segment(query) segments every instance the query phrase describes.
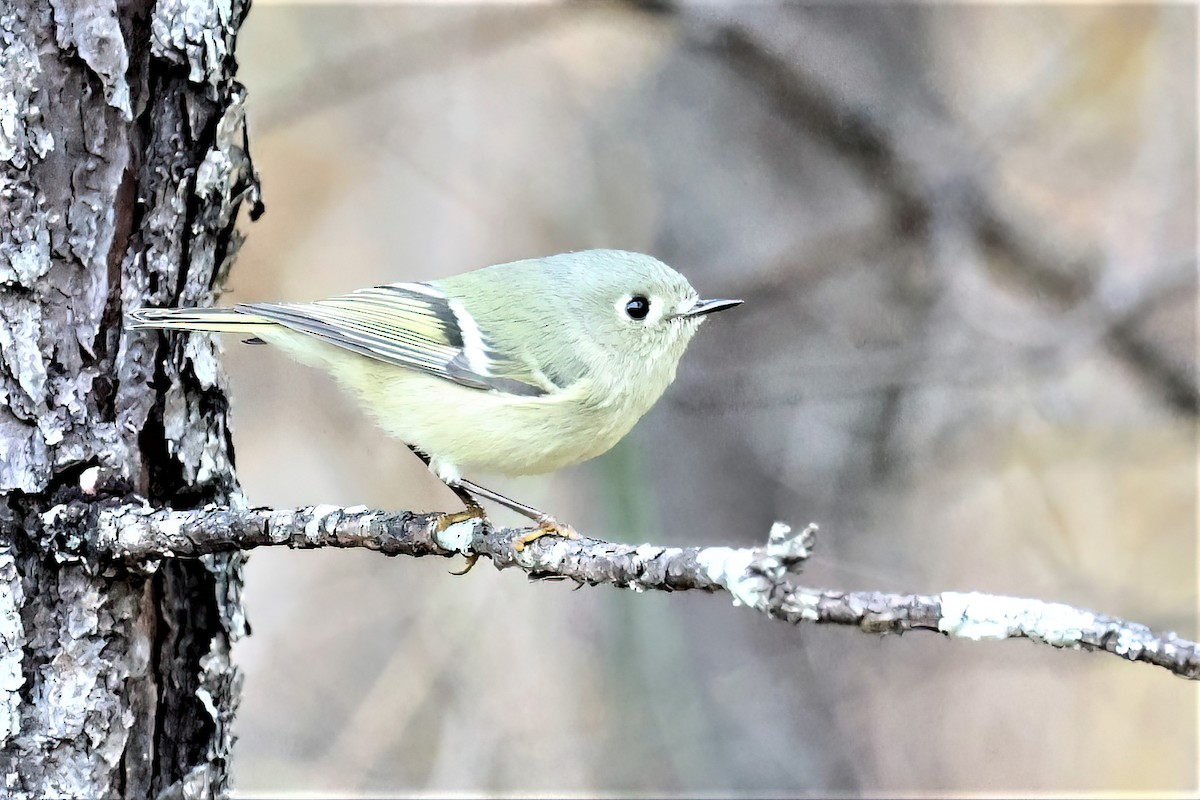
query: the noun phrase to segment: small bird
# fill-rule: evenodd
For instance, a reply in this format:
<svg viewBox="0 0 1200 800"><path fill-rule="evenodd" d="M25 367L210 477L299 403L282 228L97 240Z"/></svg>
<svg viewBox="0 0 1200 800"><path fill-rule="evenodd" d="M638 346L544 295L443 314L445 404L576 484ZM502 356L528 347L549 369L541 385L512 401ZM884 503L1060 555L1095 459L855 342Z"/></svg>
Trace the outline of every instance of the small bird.
<svg viewBox="0 0 1200 800"><path fill-rule="evenodd" d="M275 345L302 363L326 369L358 398L383 429L408 445L466 505L466 511L441 515L439 527L485 515L476 497L499 503L539 523L537 528L514 543L517 550L546 533L574 538L574 531L551 516L464 479L465 469L519 475L547 472L601 455L619 441L662 395L675 376L679 359L706 315L740 305L741 300L702 300L684 277L652 256L619 250L588 250L497 265L426 283L393 283L309 303L247 303L228 308L145 308L129 313L128 328L225 332L246 336L248 343Z"/></svg>

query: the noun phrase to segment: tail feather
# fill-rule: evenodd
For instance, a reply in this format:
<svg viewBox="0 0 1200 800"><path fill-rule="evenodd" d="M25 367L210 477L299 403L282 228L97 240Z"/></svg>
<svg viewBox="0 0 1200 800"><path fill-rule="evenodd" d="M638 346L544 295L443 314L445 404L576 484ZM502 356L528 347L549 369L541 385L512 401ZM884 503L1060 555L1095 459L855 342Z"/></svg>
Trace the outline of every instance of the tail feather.
<svg viewBox="0 0 1200 800"><path fill-rule="evenodd" d="M235 308L144 308L127 313L126 329L166 329L245 333L253 333L254 329L274 325L271 321L251 313L244 312Z"/></svg>

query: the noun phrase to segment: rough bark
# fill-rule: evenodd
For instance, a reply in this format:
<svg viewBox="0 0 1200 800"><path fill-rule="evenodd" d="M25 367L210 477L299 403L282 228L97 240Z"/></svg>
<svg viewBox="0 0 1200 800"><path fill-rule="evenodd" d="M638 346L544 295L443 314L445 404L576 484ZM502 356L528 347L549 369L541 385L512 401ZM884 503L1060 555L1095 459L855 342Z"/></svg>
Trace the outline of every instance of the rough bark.
<svg viewBox="0 0 1200 800"><path fill-rule="evenodd" d="M199 339L180 340L165 354L159 338L124 334L122 313L140 305L211 303L235 249L234 216L253 183L242 127L242 87L234 81L233 44L247 4L183 0L118 3L114 0L19 0L0 9L0 434L0 769L6 797L208 796L225 792L238 675L227 654L245 625L239 603L242 557L237 553L165 562L154 574L112 566L101 569L65 552L38 546L30 537L46 508L72 498L141 496L159 505L188 508L211 502L241 505L228 436L222 374L210 345Z"/></svg>
<svg viewBox="0 0 1200 800"><path fill-rule="evenodd" d="M1027 639L1059 648L1104 651L1128 661L1149 663L1188 679L1200 679L1200 645L1170 632L1159 632L1140 624L1059 603L973 592L922 594L824 589L799 585L792 579L815 546L815 524L796 532L780 521L774 524L763 548L633 546L591 539L546 537L518 551L513 542L528 531L493 527L487 520L469 520L441 529L439 515L321 506L291 510L207 507L188 511L157 510L147 505L73 502L54 507L43 515L39 539L48 550L75 553L98 564L110 559L132 567L152 569L176 559L247 550L262 546L363 548L394 556L468 556L470 566L485 556L499 569L523 569L531 579L573 581L578 585L611 585L639 591L683 591L726 592L735 604L793 624L810 623L852 626L870 634L934 631L951 638L975 640Z"/></svg>

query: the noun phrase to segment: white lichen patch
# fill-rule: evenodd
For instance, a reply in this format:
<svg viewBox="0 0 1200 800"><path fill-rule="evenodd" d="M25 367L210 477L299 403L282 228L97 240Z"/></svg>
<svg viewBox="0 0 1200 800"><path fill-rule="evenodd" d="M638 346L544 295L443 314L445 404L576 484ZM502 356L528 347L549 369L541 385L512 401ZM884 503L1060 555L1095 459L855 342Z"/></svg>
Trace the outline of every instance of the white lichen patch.
<svg viewBox="0 0 1200 800"><path fill-rule="evenodd" d="M1024 635L1060 647L1075 645L1081 640L1084 631L1093 628L1096 619L1092 613L1061 604L1021 598L974 593L943 592L940 596L942 613L938 626L940 631L952 636L976 640L1009 638L1018 635Z"/></svg>
<svg viewBox="0 0 1200 800"><path fill-rule="evenodd" d="M23 592L14 557L8 548L0 548L0 747L7 747L8 739L20 732L20 714L21 698L18 692L24 684L22 665L25 644L24 625L19 611L24 601Z"/></svg>
<svg viewBox="0 0 1200 800"><path fill-rule="evenodd" d="M105 97L109 105L121 111L126 122L132 120L129 87L125 77L128 67L128 56L115 5L114 0L101 0L69 6L71 12L55 14L57 40L61 47L73 46L78 56L101 81Z"/></svg>
<svg viewBox="0 0 1200 800"><path fill-rule="evenodd" d="M271 543L281 544L288 541L296 527L295 522L295 513L289 509L273 512L268 529Z"/></svg>
<svg viewBox="0 0 1200 800"><path fill-rule="evenodd" d="M306 538L313 543L319 542L322 530L327 519L341 510L338 506L325 504L314 506L311 510L311 518L306 524L304 530Z"/></svg>
<svg viewBox="0 0 1200 800"><path fill-rule="evenodd" d="M39 228L33 231L11 231L11 239L0 246L0 252L7 258L0 258L0 283L14 282L25 286L29 286L48 271L51 265L49 253L49 235L45 228ZM3 135L0 129L0 161L6 160L2 157L3 147ZM18 239L22 235L32 235L32 239L25 241ZM3 108L0 108L0 126L3 126ZM3 102L3 95L0 95L0 106Z"/></svg>
<svg viewBox="0 0 1200 800"><path fill-rule="evenodd" d="M471 544L480 523L479 519L471 518L454 523L448 526L443 530L437 530L435 526L434 538L438 545L443 548L465 554L469 554Z"/></svg>
<svg viewBox="0 0 1200 800"><path fill-rule="evenodd" d="M68 739L84 734L91 708L90 699L97 687L100 671L96 668L101 664L100 653L105 643L98 638L72 642L71 648L59 652L50 662L50 669L56 677L54 681L43 682L38 685L34 703L53 710L46 722L47 733L55 738Z"/></svg>
<svg viewBox="0 0 1200 800"><path fill-rule="evenodd" d="M756 555L752 550L721 547L703 548L697 556L697 561L707 577L714 582L725 587L732 595L734 605L744 605L755 608L765 608L769 586L762 576L750 573L750 568Z"/></svg>
<svg viewBox="0 0 1200 800"><path fill-rule="evenodd" d="M190 336L186 338L185 349L185 357L191 362L194 373L200 386L205 389L210 389L218 385L222 374L218 356L221 350L220 341L208 336Z"/></svg>
<svg viewBox="0 0 1200 800"><path fill-rule="evenodd" d="M82 492L86 495L95 495L97 488L100 473L100 469L95 465L84 470L79 477L79 485Z"/></svg>
<svg viewBox="0 0 1200 800"><path fill-rule="evenodd" d="M9 371L17 377L17 383L31 401L36 403L45 400L47 376L46 366L42 355L40 313L33 302L10 302L6 310L5 324L0 326L0 354L9 366Z"/></svg>
<svg viewBox="0 0 1200 800"><path fill-rule="evenodd" d="M2 3L0 7L0 162L5 162L19 170L25 169L31 164L30 154L44 157L52 146L50 133L44 124L40 109L34 101L39 90L42 62L36 37L25 25L24 16L13 3ZM4 193L7 186L0 184L0 200L12 199Z"/></svg>
<svg viewBox="0 0 1200 800"><path fill-rule="evenodd" d="M58 519L66 510L66 506L62 504L58 504L42 512L39 516L44 527L48 528L53 526L57 523Z"/></svg>
<svg viewBox="0 0 1200 800"><path fill-rule="evenodd" d="M569 539L554 536L541 539L538 547L527 546L515 555L518 564L527 569L548 568L563 563L569 554ZM544 542L549 542L549 546L547 546Z"/></svg>
<svg viewBox="0 0 1200 800"><path fill-rule="evenodd" d="M798 615L801 619L809 621L818 621L820 617L819 611L820 595L809 592L799 590L789 594L781 605L781 609L785 614Z"/></svg>
<svg viewBox="0 0 1200 800"><path fill-rule="evenodd" d="M66 614L66 629L72 638L78 639L95 634L99 626L99 617L98 610L101 605L102 599L96 584L88 584L78 595L84 602L68 607Z"/></svg>
<svg viewBox="0 0 1200 800"><path fill-rule="evenodd" d="M160 534L172 540L176 540L181 536L184 519L178 516L170 516L156 522L155 527ZM127 536L140 537L140 532L134 530L131 528L127 527L122 529L120 535Z"/></svg>
<svg viewBox="0 0 1200 800"><path fill-rule="evenodd" d="M1114 651L1117 655L1127 657L1133 652L1142 650L1142 644L1132 631L1125 629L1120 629L1117 634Z"/></svg>
<svg viewBox="0 0 1200 800"><path fill-rule="evenodd" d="M666 552L666 548L661 547L645 543L637 547L634 551L635 558L643 562L650 561L662 556Z"/></svg>
<svg viewBox="0 0 1200 800"><path fill-rule="evenodd" d="M230 0L218 0L208 3L187 3L180 0L165 0L155 4L151 25L151 51L154 56L189 67L189 79L195 83L207 82L215 84L225 73L225 62L231 45L229 21L233 14Z"/></svg>
<svg viewBox="0 0 1200 800"><path fill-rule="evenodd" d="M0 161L8 161L16 155L17 151L18 109L16 94L12 91L0 92Z"/></svg>
<svg viewBox="0 0 1200 800"><path fill-rule="evenodd" d="M211 691L202 686L196 690L195 694L209 714L212 719L218 719L218 710Z"/></svg>

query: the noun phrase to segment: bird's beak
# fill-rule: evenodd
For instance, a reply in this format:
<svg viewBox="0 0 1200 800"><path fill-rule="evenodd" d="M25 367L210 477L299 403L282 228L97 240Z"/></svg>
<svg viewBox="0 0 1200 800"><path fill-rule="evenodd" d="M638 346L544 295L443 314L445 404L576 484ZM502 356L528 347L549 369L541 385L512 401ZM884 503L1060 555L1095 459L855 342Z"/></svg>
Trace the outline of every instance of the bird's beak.
<svg viewBox="0 0 1200 800"><path fill-rule="evenodd" d="M694 306L686 311L679 314L678 316L684 318L694 318L733 308L742 304L744 302L739 299L712 299L708 300L698 300Z"/></svg>

